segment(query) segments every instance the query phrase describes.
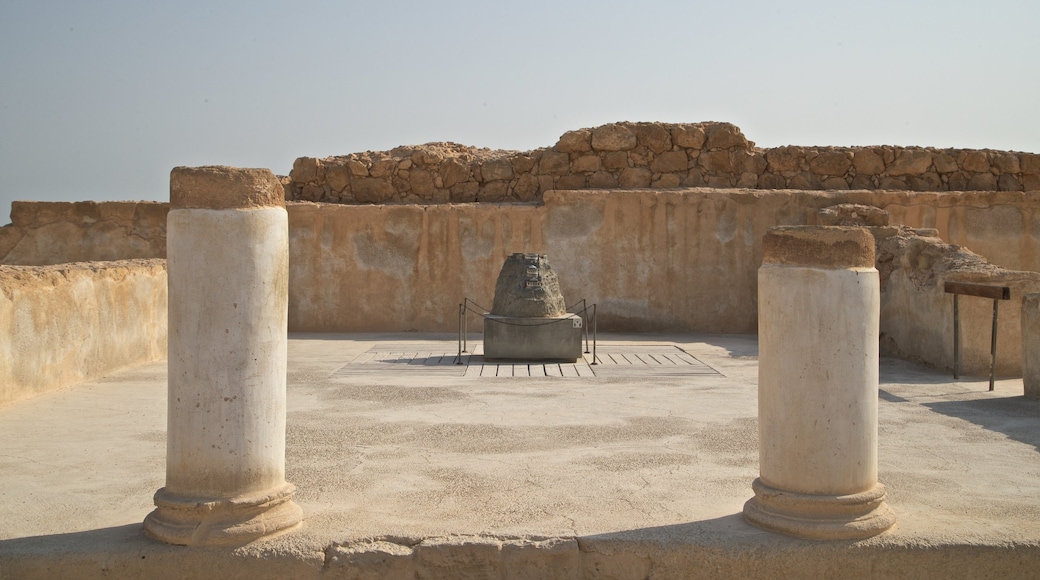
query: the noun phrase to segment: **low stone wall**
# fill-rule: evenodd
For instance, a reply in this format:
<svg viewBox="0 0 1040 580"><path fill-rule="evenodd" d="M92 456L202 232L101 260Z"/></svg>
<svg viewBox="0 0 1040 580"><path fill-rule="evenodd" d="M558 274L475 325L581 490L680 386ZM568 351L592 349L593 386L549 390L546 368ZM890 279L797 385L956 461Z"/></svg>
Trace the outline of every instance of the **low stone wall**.
<svg viewBox="0 0 1040 580"><path fill-rule="evenodd" d="M483 149L451 143L436 143L322 158L297 158L286 187L287 199L333 203L438 203L520 201L540 200L547 190L666 188L694 187L811 190L1040 191L1040 154L987 150L893 146L841 147L784 146L758 149L733 124L713 122L681 124L623 122L566 132L554 146L525 152Z"/></svg>
<svg viewBox="0 0 1040 580"><path fill-rule="evenodd" d="M886 354L948 370L953 369L953 295L943 291L946 281L968 282L1011 287L1011 300L1000 302L998 310L997 374L1005 376L1021 376L1022 362L1021 309L1025 294L1040 291L1040 273L1010 270L990 264L983 258L961 247L944 243L939 238L915 235L906 228L872 228L878 240L877 258L882 282L881 347ZM984 376L989 374L991 359L992 300L962 295L959 300L961 339L961 372L967 375Z"/></svg>
<svg viewBox="0 0 1040 580"><path fill-rule="evenodd" d="M165 258L166 216L169 204L157 202L36 202L16 201L12 203L11 224L0 228L0 264L15 265L45 265L74 262L159 258Z"/></svg>
<svg viewBox="0 0 1040 580"><path fill-rule="evenodd" d="M40 267L0 266L0 405L28 398L46 391L97 378L120 367L162 359L166 356L167 304L166 269L164 260L133 260L114 262L77 263Z"/></svg>

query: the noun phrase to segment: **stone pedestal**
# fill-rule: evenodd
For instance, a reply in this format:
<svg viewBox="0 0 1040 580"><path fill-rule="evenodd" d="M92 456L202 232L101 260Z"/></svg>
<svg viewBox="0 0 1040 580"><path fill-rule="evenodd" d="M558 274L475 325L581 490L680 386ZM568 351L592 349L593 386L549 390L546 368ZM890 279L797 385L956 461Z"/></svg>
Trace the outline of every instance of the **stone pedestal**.
<svg viewBox="0 0 1040 580"><path fill-rule="evenodd" d="M878 272L874 267L874 239L866 229L838 227L774 227L765 237L763 263L758 276L759 316L759 419L760 477L752 484L755 496L744 505L744 517L753 525L792 536L819 539L848 539L870 537L892 527L896 519L885 503L885 488L877 480L877 420L880 292Z"/></svg>
<svg viewBox="0 0 1040 580"><path fill-rule="evenodd" d="M500 316L489 314L484 316L484 356L486 360L515 360L573 362L582 357L582 318L576 314L538 318L523 318Z"/></svg>
<svg viewBox="0 0 1040 580"><path fill-rule="evenodd" d="M1024 394L1027 399L1040 399L1040 293L1030 293L1023 297L1021 317L1021 327L1022 367Z"/></svg>
<svg viewBox="0 0 1040 580"><path fill-rule="evenodd" d="M217 167L175 168L171 175L171 209L168 216L167 241L169 299L167 485L155 494L156 509L144 521L145 533L156 540L183 545L237 545L294 527L301 521L302 512L292 500L295 488L284 479L285 446L287 331L288 223L282 186L269 170Z"/></svg>

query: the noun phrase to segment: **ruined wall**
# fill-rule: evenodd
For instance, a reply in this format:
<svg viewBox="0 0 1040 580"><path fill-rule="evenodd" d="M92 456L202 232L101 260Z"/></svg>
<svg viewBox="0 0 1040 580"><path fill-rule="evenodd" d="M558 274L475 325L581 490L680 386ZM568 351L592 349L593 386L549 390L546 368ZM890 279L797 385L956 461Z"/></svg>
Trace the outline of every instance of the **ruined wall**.
<svg viewBox="0 0 1040 580"><path fill-rule="evenodd" d="M1040 191L1040 154L985 150L884 146L858 147L821 147L787 146L757 149L734 124L714 122L683 124L625 122L566 132L554 146L524 152L481 149L450 143L400 147L384 152L365 152L319 159L304 157L296 160L286 188L287 199L336 203L423 203L523 201L540 200L547 190L665 188L693 187L820 190L855 189L933 191Z"/></svg>
<svg viewBox="0 0 1040 580"><path fill-rule="evenodd" d="M556 191L546 194L543 204L360 205L289 203L290 237L290 329L294 331L454 331L457 305L464 296L490 307L494 282L505 256L516 251L548 253L569 303L584 298L599 304L600 330L645 331L755 332L757 323L756 273L761 259L761 239L771 226L821 223L820 210L852 202L886 209L892 222L935 229L970 247L983 247L1014 267L1014 261L1035 265L1040 251L1033 224L1040 221L1040 195L1009 192L928 193L860 191L793 191L689 189L647 191ZM952 365L951 298L941 291L945 276L1007 280L1017 301L1039 274L1002 270L975 258L954 269L915 243L878 252L885 256L882 343L887 352L943 368ZM74 221L71 239L51 238L46 246L37 243L21 246L46 249L40 257L60 261L64 246L77 253L88 236L112 242L102 253L129 246L127 229L107 228L103 236L89 233L90 227L72 207L56 213ZM964 334L965 370L982 374L988 363L988 302L966 298L964 327L982 331ZM109 263L35 269L3 269L7 274L63 288L89 271L108 272ZM1001 304L1000 370L1013 375L1019 365L1018 305ZM61 320L80 296L54 290L40 295L21 294L27 307L50 295ZM150 297L159 311L147 313L142 301L129 307L141 311L133 318L165 330L165 294ZM946 248L938 253L960 255L964 251L934 238L922 247ZM60 222L49 220L38 230L26 229L25 239L51 232ZM145 204L152 223L165 214L166 204ZM152 243L165 242L165 228L151 227ZM92 290L84 290L91 313ZM78 339L60 348L80 348Z"/></svg>
<svg viewBox="0 0 1040 580"><path fill-rule="evenodd" d="M12 205L10 224L0 228L0 264L15 265L45 265L74 262L159 258L165 258L165 239L167 204L158 202L36 202L14 201Z"/></svg>
<svg viewBox="0 0 1040 580"><path fill-rule="evenodd" d="M0 405L31 397L46 391L97 378L120 367L161 359L166 356L167 300L165 260L132 260L100 263L78 263L39 267L0 266Z"/></svg>
<svg viewBox="0 0 1040 580"><path fill-rule="evenodd" d="M948 370L953 369L953 295L944 292L945 281L971 282L1011 287L1011 299L999 303L998 329L997 374L1005 376L1021 376L1021 317L1022 299L1028 293L1040 291L1040 273L1008 270L988 263L985 259L961 247L943 243L939 238L915 235L906 229L874 228L878 240L877 259L882 282L881 349L886 354ZM989 375L993 300L961 295L959 300L961 335L961 370L966 375L984 376Z"/></svg>
<svg viewBox="0 0 1040 580"><path fill-rule="evenodd" d="M569 303L585 298L599 304L600 330L637 331L690 330L713 332L756 332L756 272L760 261L762 236L775 224L806 224L817 207L834 204L834 196L812 192L782 192L698 189L669 191L556 191L546 194L544 204L390 205L355 206L290 203L290 329L320 331L452 331L456 325L456 305L466 296L489 308L496 276L506 256L514 252L546 253L559 276L562 292Z"/></svg>

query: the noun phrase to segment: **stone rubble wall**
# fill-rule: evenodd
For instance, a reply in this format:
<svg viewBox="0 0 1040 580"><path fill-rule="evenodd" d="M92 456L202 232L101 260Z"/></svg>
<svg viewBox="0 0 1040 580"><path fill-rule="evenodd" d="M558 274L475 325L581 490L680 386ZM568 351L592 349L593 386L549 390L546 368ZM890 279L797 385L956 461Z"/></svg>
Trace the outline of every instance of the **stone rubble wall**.
<svg viewBox="0 0 1040 580"><path fill-rule="evenodd" d="M102 261L136 259L165 258L165 235L168 204L159 202L34 202L16 201L12 203L11 224L0 227L0 264L38 266L74 262Z"/></svg>
<svg viewBox="0 0 1040 580"><path fill-rule="evenodd" d="M716 122L681 124L623 122L566 132L554 146L525 152L483 149L450 143L436 143L322 158L300 157L285 184L287 200L353 204L400 203L522 202L539 201L549 190L604 189L670 189L691 187L820 190L1003 191L1040 191L1040 154L986 150L885 146L855 147L821 147L787 146L759 149L733 124Z"/></svg>
<svg viewBox="0 0 1040 580"><path fill-rule="evenodd" d="M167 281L165 260L156 259L66 264L40 267L0 266L0 406L48 391L98 378L119 368L165 358L167 339Z"/></svg>

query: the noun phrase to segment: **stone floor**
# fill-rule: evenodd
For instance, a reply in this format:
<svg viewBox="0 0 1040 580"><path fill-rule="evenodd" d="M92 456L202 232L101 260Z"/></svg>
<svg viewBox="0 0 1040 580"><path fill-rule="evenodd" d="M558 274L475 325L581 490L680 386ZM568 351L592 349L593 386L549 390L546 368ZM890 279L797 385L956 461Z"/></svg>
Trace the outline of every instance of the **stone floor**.
<svg viewBox="0 0 1040 580"><path fill-rule="evenodd" d="M458 347L454 335L294 335L289 337L287 479L296 485L306 523L293 533L228 551L180 548L152 543L140 534L140 523L151 508L151 494L163 484L165 449L165 363L151 364L0 408L0 577L435 577L761 577L804 576L953 578L962 577L1040 577L1040 403L1023 399L1021 379L999 380L991 393L984 377L954 381L949 375L894 359L881 359L879 473L900 523L885 535L859 542L812 542L779 536L748 526L739 515L757 471L757 347L755 337L735 335L600 335L595 366L590 355L572 366L483 364L478 337L471 338L461 366L454 364Z"/></svg>

